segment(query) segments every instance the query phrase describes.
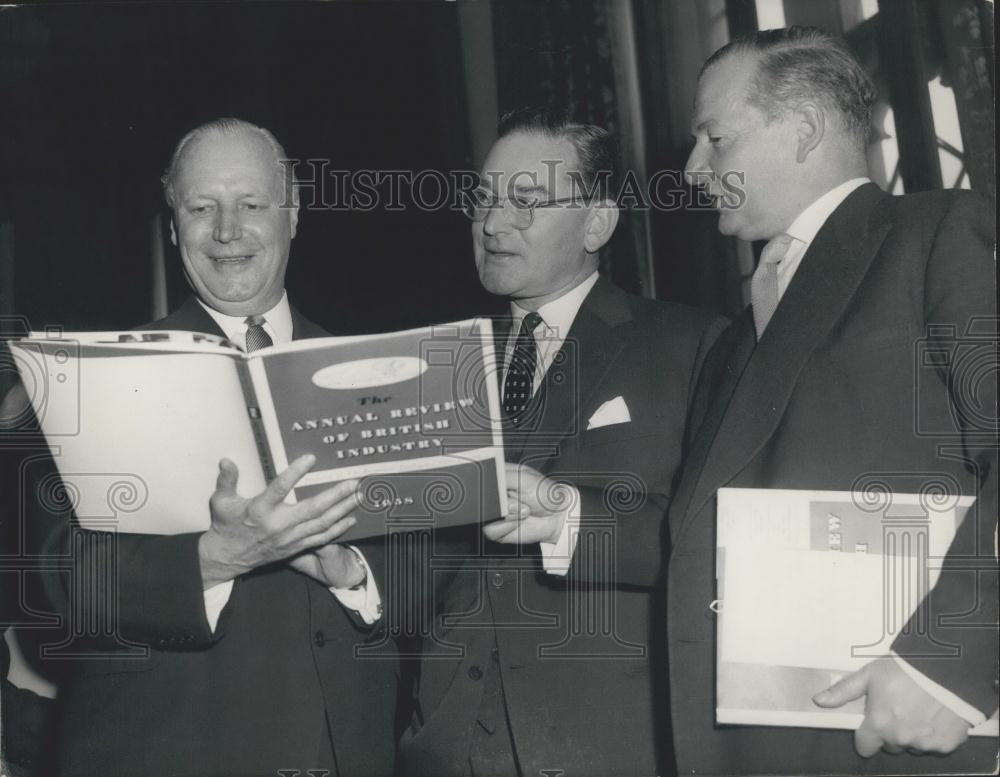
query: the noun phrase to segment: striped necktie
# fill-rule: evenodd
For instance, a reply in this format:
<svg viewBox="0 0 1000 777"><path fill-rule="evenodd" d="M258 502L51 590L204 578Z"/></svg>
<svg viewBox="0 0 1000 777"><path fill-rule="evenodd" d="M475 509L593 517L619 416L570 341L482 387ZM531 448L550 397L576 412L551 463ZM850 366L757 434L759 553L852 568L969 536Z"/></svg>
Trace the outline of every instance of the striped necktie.
<svg viewBox="0 0 1000 777"><path fill-rule="evenodd" d="M273 340L264 328L265 318L261 315L255 315L246 317L245 322L247 324L246 339L246 352L251 353L257 350L273 345Z"/></svg>

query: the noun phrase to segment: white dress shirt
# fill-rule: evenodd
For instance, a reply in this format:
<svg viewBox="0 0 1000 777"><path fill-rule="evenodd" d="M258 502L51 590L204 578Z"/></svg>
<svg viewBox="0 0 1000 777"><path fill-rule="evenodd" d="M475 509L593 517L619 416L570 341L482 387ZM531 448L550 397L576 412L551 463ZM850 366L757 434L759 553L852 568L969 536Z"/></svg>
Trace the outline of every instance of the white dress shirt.
<svg viewBox="0 0 1000 777"><path fill-rule="evenodd" d="M365 569L367 583L355 589L345 589L329 588L334 596L346 607L359 613L363 620L369 625L377 621L381 615L381 600L368 563L361 552L353 546L348 546L355 552ZM291 343L293 326L287 293L283 293L281 300L271 309L264 313L264 328L275 344ZM228 339L245 351L247 326L244 316L232 316L224 314L206 305L199 299L199 303L218 325ZM217 626L218 620L231 594L234 581L230 580L204 590L206 616L213 633Z"/></svg>
<svg viewBox="0 0 1000 777"><path fill-rule="evenodd" d="M778 298L780 302L801 262L802 257L827 219L854 190L871 181L867 178L861 177L846 181L823 195L806 208L793 222L786 232L793 240L784 257L778 264Z"/></svg>
<svg viewBox="0 0 1000 777"><path fill-rule="evenodd" d="M599 274L595 271L582 282L560 297L539 307L537 312L543 319L534 332L538 356L532 390L533 395L540 387L545 375L563 344L584 300L598 280ZM575 488L569 488L570 495L564 513L563 530L555 543L539 542L544 570L551 574L563 576L568 572L577 542L580 519L580 498ZM511 312L513 323L506 347L504 379L512 357L517 335L520 330L522 319L530 312L511 302Z"/></svg>
<svg viewBox="0 0 1000 777"><path fill-rule="evenodd" d="M802 258L822 226L842 202L857 188L869 182L868 178L861 177L848 180L827 192L811 204L797 217L786 231L794 240L778 266L779 303L801 262ZM892 656L905 673L926 692L957 715L974 726L986 720L983 713L947 689L931 680L893 652Z"/></svg>

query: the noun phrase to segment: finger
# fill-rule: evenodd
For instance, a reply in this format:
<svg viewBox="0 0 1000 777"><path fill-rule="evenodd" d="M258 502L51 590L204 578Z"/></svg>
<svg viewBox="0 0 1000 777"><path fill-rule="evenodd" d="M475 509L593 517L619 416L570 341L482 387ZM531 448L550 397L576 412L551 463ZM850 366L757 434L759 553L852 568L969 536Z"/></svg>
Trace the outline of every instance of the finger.
<svg viewBox="0 0 1000 777"><path fill-rule="evenodd" d="M874 727L870 724L870 720L867 716L855 733L854 738L855 748L858 754L865 758L869 758L876 754L885 744L881 737L875 732Z"/></svg>
<svg viewBox="0 0 1000 777"><path fill-rule="evenodd" d="M296 516L299 520L306 520L320 515L336 505L350 503L346 510L352 510L358 506L360 498L357 491L358 481L353 479L340 482L321 492L298 503L294 509Z"/></svg>
<svg viewBox="0 0 1000 777"><path fill-rule="evenodd" d="M523 518L530 515L530 508L515 497L509 497L507 501L508 515L511 518Z"/></svg>
<svg viewBox="0 0 1000 777"><path fill-rule="evenodd" d="M518 491L526 488L543 477L540 473L527 465L507 463L505 466L505 478L508 484L508 490Z"/></svg>
<svg viewBox="0 0 1000 777"><path fill-rule="evenodd" d="M357 525L358 521L355 516L348 516L334 522L328 529L320 534L310 538L310 543L314 540L317 542L311 547L318 548L336 541L353 526Z"/></svg>
<svg viewBox="0 0 1000 777"><path fill-rule="evenodd" d="M299 480L314 466L316 459L313 454L306 454L296 459L282 472L271 481L260 496L264 502L273 505L281 503Z"/></svg>
<svg viewBox="0 0 1000 777"><path fill-rule="evenodd" d="M335 502L317 515L314 508L306 513L299 513L300 522L289 530L288 537L288 542L311 547L315 545L315 538L327 532L333 524L346 516L358 507L358 498L352 490L346 497ZM326 495L330 492L324 492L322 496Z"/></svg>
<svg viewBox="0 0 1000 777"><path fill-rule="evenodd" d="M948 713L935 715L934 723L925 727L915 739L913 743L914 748L924 752L943 754L949 754L968 739L971 727L969 723L959 718L948 711Z"/></svg>
<svg viewBox="0 0 1000 777"><path fill-rule="evenodd" d="M484 525L483 530L484 535L489 539L496 542L513 541L511 538L516 536L516 531L520 524L519 520L502 520Z"/></svg>
<svg viewBox="0 0 1000 777"><path fill-rule="evenodd" d="M828 708L841 706L850 701L861 697L866 694L869 680L868 664L861 669L845 677L830 687L818 693L812 697L813 702L819 706Z"/></svg>
<svg viewBox="0 0 1000 777"><path fill-rule="evenodd" d="M219 472L216 484L216 491L222 495L235 495L239 475L238 468L234 462L227 458L224 458L219 461Z"/></svg>
<svg viewBox="0 0 1000 777"><path fill-rule="evenodd" d="M883 743L881 748L883 751L892 755L898 755L904 752L904 747L896 745L892 745L888 743Z"/></svg>

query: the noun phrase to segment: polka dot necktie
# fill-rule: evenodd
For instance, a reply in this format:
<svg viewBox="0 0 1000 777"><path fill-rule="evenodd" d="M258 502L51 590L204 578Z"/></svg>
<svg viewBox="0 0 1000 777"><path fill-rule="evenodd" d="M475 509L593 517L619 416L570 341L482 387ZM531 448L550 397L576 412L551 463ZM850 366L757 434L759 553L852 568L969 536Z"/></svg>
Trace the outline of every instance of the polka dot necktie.
<svg viewBox="0 0 1000 777"><path fill-rule="evenodd" d="M265 318L260 315L246 317L245 322L247 324L246 341L246 352L250 353L263 348L269 347L273 344L273 340L264 328Z"/></svg>
<svg viewBox="0 0 1000 777"><path fill-rule="evenodd" d="M530 312L524 317L515 343L504 383L503 400L503 410L513 424L517 425L524 410L531 398L537 360L537 347L533 332L543 320L537 312Z"/></svg>

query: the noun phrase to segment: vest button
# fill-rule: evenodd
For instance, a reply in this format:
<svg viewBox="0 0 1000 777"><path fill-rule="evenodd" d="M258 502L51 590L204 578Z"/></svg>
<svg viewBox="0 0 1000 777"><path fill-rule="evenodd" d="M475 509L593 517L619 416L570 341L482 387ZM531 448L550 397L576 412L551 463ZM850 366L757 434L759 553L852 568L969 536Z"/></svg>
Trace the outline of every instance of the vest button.
<svg viewBox="0 0 1000 777"><path fill-rule="evenodd" d="M483 673L481 669L477 666L471 666L467 672L467 676L472 680L477 681L482 679Z"/></svg>
<svg viewBox="0 0 1000 777"><path fill-rule="evenodd" d="M323 632L318 630L314 635L314 642L316 646L321 648L325 646L326 642L325 636Z"/></svg>

